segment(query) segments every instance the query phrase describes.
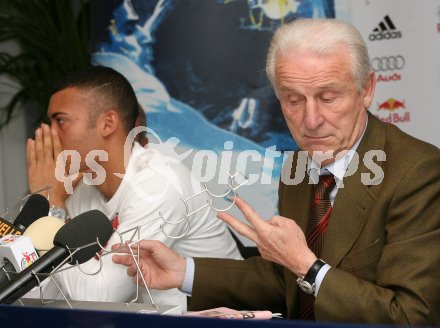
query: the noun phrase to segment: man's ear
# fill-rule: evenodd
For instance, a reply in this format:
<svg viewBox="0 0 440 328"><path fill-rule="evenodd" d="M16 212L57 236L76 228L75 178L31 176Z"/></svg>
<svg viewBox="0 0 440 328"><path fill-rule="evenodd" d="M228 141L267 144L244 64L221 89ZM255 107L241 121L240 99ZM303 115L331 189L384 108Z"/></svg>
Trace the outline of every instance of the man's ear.
<svg viewBox="0 0 440 328"><path fill-rule="evenodd" d="M363 96L364 108L369 108L370 105L373 99L375 89L376 81L375 73L374 72L370 72L370 73L365 84L363 88Z"/></svg>
<svg viewBox="0 0 440 328"><path fill-rule="evenodd" d="M101 136L105 138L106 137L112 134L116 131L120 124L121 124L120 119L118 112L117 112L113 110L110 110L101 114L100 114L97 120L97 124L100 129Z"/></svg>

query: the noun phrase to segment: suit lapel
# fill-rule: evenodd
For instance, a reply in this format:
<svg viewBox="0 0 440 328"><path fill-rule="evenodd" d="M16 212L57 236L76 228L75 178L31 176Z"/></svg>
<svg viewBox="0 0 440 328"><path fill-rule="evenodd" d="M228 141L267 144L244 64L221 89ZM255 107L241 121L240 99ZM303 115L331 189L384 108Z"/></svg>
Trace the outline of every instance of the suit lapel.
<svg viewBox="0 0 440 328"><path fill-rule="evenodd" d="M289 178L294 180L295 176L300 177L304 173L304 178L297 184L290 184L286 183L284 187L284 192L280 200L283 204L281 215L293 219L304 232L305 230L310 212L310 205L312 194L312 186L309 182L309 177L306 173L306 167L301 167L298 160L298 152L295 152L293 156L287 160L291 160L292 167L289 173ZM284 267L284 272L286 287L286 301L289 311L296 313L297 309L298 295L298 287L296 283L296 276L291 271ZM297 171L297 165L299 166Z"/></svg>
<svg viewBox="0 0 440 328"><path fill-rule="evenodd" d="M304 174L304 178L297 184L286 184L284 194L289 196L288 198L283 200L283 210L280 214L296 221L303 231L305 231L310 209L310 204L312 193L312 186L309 182L309 178L306 172L306 167L302 167L302 164L298 164L299 166L297 171L298 155L296 151L291 159L293 164L290 173L290 178L294 179L296 175Z"/></svg>
<svg viewBox="0 0 440 328"><path fill-rule="evenodd" d="M382 123L369 113L369 120L368 125L362 140L357 150L359 157L359 163L358 168L354 174L343 179L344 187L339 189L334 204L334 208L330 218L330 223L324 239L323 250L321 256L323 260L333 266L337 266L349 251L357 239L363 228L368 218L368 214L373 204L376 200L375 194L370 186L363 185L361 178L362 173L371 174L371 170L367 168L364 162L365 153L370 150L384 150L385 129ZM381 161L376 163L380 165Z"/></svg>
<svg viewBox="0 0 440 328"><path fill-rule="evenodd" d="M374 201L374 197L368 192L368 188L362 185L360 178L360 174L355 173L350 179L344 179L344 188L339 190L334 204L334 208L331 215L328 229L325 235L321 258L332 266L337 266L350 249L358 237L364 226L368 217L368 213L371 206Z"/></svg>

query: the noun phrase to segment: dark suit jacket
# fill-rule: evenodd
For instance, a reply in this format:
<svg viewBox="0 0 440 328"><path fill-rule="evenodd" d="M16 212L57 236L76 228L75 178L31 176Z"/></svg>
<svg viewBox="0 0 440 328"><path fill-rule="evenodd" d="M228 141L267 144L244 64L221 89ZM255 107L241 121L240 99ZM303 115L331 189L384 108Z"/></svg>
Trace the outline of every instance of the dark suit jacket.
<svg viewBox="0 0 440 328"><path fill-rule="evenodd" d="M407 324L418 325L425 324L440 325L440 152L438 148L411 137L392 125L385 124L370 114L368 125L357 151L359 158L359 166L355 173L343 179L344 187L338 190L325 239L321 258L332 266L326 275L316 298L314 312L317 321L333 321ZM220 306L227 306L238 309L267 309L284 313L292 320L298 317L298 289L295 275L287 269L258 257L242 261L207 259L196 259L195 280L189 309L197 310ZM307 177L298 185L287 185L281 182L279 187L280 215L294 219L304 231L309 213L312 188ZM387 161L378 161L375 157L373 165L363 160L370 150L384 151ZM383 180L377 185L365 185L361 182L368 176L376 183L380 181L380 170L384 172ZM297 155L293 157L293 168L295 173Z"/></svg>

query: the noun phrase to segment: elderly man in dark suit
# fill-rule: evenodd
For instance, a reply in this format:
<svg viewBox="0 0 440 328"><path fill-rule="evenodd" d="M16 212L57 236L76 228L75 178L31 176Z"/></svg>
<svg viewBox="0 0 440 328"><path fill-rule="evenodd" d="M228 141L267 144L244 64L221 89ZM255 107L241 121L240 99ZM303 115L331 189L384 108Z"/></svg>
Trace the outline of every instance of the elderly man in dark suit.
<svg viewBox="0 0 440 328"><path fill-rule="evenodd" d="M190 309L197 310L220 306L242 309L267 309L286 314L288 318L326 321L434 325L440 325L440 284L438 265L440 261L440 152L438 148L409 136L394 126L382 122L368 112L375 88L375 77L369 66L368 52L359 32L348 24L335 20L305 19L282 26L275 34L268 54L267 73L279 100L288 126L300 149L285 165L279 189L279 215L265 221L244 201L237 198L236 203L250 224L246 224L223 212L218 216L241 234L256 242L261 255L242 261L211 259L185 259L156 242L141 242L140 265L149 287L158 288L178 287L192 294ZM114 261L128 266L128 275L134 275L136 271L132 256L114 255Z"/></svg>

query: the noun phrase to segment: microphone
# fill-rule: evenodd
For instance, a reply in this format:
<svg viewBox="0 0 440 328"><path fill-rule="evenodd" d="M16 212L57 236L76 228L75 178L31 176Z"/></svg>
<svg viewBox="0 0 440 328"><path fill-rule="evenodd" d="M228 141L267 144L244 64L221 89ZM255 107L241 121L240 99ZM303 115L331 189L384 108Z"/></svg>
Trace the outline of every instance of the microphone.
<svg viewBox="0 0 440 328"><path fill-rule="evenodd" d="M29 237L18 235L6 235L0 239L0 260L6 259L5 264L0 269L0 286L2 286L10 280L16 273L21 271L33 263L38 258L38 254L35 249Z"/></svg>
<svg viewBox="0 0 440 328"><path fill-rule="evenodd" d="M54 246L53 242L55 235L64 224L64 221L55 217L46 216L41 218L40 218L31 224L23 233L20 237L27 236L30 240L31 244L29 244L27 251L28 254L32 254L36 252L37 255L41 256ZM0 263L3 257L5 258L4 264L0 269L0 286L10 281L11 277L15 276L17 272L21 272L25 267L21 265L20 252L16 250L17 246L11 243L7 246L0 246ZM11 252L3 251L1 250L6 247L10 247L14 256L11 256Z"/></svg>
<svg viewBox="0 0 440 328"><path fill-rule="evenodd" d="M23 230L15 226L8 221L0 217L0 238L5 236L8 235L21 235L23 232Z"/></svg>
<svg viewBox="0 0 440 328"><path fill-rule="evenodd" d="M58 218L50 216L45 216L40 218L27 227L22 236L27 236L31 239L32 243L40 256L41 256L53 247L54 247L53 241L56 234L64 225L64 221Z"/></svg>
<svg viewBox="0 0 440 328"><path fill-rule="evenodd" d="M43 196L39 194L32 194L28 199L18 215L17 216L14 221L14 225L22 230L24 230L28 227L35 221L40 218L48 215L49 211L49 203L47 199Z"/></svg>
<svg viewBox="0 0 440 328"><path fill-rule="evenodd" d="M109 219L99 210L92 210L83 213L68 222L56 233L53 243L55 246L28 267L13 278L10 282L5 285L0 287L0 303L5 304L11 304L20 298L46 278L49 273L56 267L64 262L72 265L84 263L93 257L101 249L97 242L99 239L99 244L104 245L107 243L113 232L112 226ZM86 245L88 246L80 249L76 249ZM35 275L39 275L37 281Z"/></svg>
<svg viewBox="0 0 440 328"><path fill-rule="evenodd" d="M13 265L16 271L20 271L26 268L38 258L38 255L29 237L20 235L8 235L0 238L0 259L7 258Z"/></svg>
<svg viewBox="0 0 440 328"><path fill-rule="evenodd" d="M49 203L47 199L43 196L39 194L32 194L29 198L16 218L13 224L10 222L0 217L0 237L11 234L21 235L26 228L32 223L41 217L48 215L49 209Z"/></svg>
<svg viewBox="0 0 440 328"><path fill-rule="evenodd" d="M21 271L28 266L40 256L45 252L35 252L35 245L43 247L46 250L53 247L53 239L55 234L61 226L55 222L50 222L55 220L63 222L57 218L46 220L37 225L34 224L39 221L42 216L47 216L49 209L49 202L45 197L39 194L33 194L28 199L14 221L14 224L0 218L0 236L10 234L22 235L27 235L30 239L22 253L17 249L18 245L15 241L7 245L0 246L0 263L4 259L3 265L0 269L0 287L8 282L16 273ZM24 258L24 254L28 254L32 256L32 260L28 259L25 267L21 262ZM34 227L26 234L26 228ZM35 232L36 229L43 232Z"/></svg>

